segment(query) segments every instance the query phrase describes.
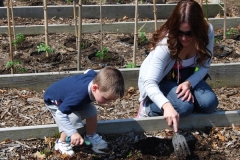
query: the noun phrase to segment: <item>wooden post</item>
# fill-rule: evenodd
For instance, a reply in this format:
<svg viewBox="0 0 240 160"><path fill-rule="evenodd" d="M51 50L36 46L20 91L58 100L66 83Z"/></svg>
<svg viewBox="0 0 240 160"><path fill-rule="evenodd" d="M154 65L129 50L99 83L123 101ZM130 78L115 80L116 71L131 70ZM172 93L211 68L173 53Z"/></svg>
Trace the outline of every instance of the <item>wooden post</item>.
<svg viewBox="0 0 240 160"><path fill-rule="evenodd" d="M226 37L226 20L227 16L226 18L227 6L227 2L228 1L224 0L224 20L223 33L223 39L227 38Z"/></svg>
<svg viewBox="0 0 240 160"><path fill-rule="evenodd" d="M133 64L136 64L136 51L138 43L138 0L135 0L135 25L134 32L135 30L134 37L134 43L133 58Z"/></svg>
<svg viewBox="0 0 240 160"><path fill-rule="evenodd" d="M103 49L103 30L102 17L102 0L100 0L100 19L101 33L101 52Z"/></svg>
<svg viewBox="0 0 240 160"><path fill-rule="evenodd" d="M13 37L16 42L16 36L15 29L14 16L13 9L13 5L12 0L11 1L11 9L12 23ZM16 51L16 47L15 45L15 49Z"/></svg>
<svg viewBox="0 0 240 160"><path fill-rule="evenodd" d="M12 47L12 39L11 35L12 37L11 30L11 26L10 21L11 23L10 16L10 0L7 0L7 13L8 25L8 29L9 43L9 48L10 46L9 51L9 58L11 62L13 62L13 58ZM13 74L14 72L13 66L14 67L12 64L11 69L11 74Z"/></svg>
<svg viewBox="0 0 240 160"><path fill-rule="evenodd" d="M48 23L47 8L47 4L46 0L43 0L44 4L44 13L45 27L45 43L48 47L49 44L48 39ZM46 53L46 57L48 57L49 56L47 50Z"/></svg>
<svg viewBox="0 0 240 160"><path fill-rule="evenodd" d="M79 14L78 12L79 15L78 20L79 18L78 23L79 21L78 27L79 25L78 32L78 61L77 70L79 71L81 68L81 48L82 34L82 0L79 0L79 8L78 6L79 10Z"/></svg>
<svg viewBox="0 0 240 160"><path fill-rule="evenodd" d="M77 24L76 11L76 0L73 0L73 10L75 25L75 31L76 45L76 49L78 49L78 31Z"/></svg>
<svg viewBox="0 0 240 160"><path fill-rule="evenodd" d="M156 6L156 0L153 0L153 8L154 16L154 20L155 24L154 22L155 26L154 24L155 28L155 32L157 29L157 22L156 9L157 11Z"/></svg>

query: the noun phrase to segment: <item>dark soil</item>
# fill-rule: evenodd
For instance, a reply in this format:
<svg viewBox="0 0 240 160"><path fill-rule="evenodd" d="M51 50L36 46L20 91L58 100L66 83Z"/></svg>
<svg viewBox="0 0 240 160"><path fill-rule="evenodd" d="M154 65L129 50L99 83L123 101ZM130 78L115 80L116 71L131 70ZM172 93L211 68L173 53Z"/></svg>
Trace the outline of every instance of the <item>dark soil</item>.
<svg viewBox="0 0 240 160"><path fill-rule="evenodd" d="M143 133L137 133L133 132L122 134L106 135L102 135L109 143L109 149L105 151L108 154L97 154L92 151L89 146L77 146L73 148L76 153L76 157L68 157L57 152L53 148L55 140L59 135L42 139L31 138L17 141L7 140L0 143L0 159L7 159L11 160L20 159L48 159L79 159L83 160L88 159L103 159L110 160L114 159L118 160L122 159L135 160L171 160L178 159L175 154L173 149L172 142L173 131L168 129L163 130ZM73 34L64 33L60 34L49 34L49 43L55 52L47 57L45 53L38 53L37 48L44 40L44 35L32 35L26 36L23 42L18 45L14 49L13 60L19 60L20 64L16 64L14 73L32 73L62 71L73 71L77 70L78 55L76 47L76 38ZM38 92L27 90L19 90L11 88L2 89L0 91L0 127L26 126L48 124L53 124L55 123L51 115L43 103L43 92ZM221 127L180 131L185 136L191 152L191 155L182 159L195 160L215 159L222 160L236 160L240 158L239 147L240 149L240 127L234 125L222 128ZM122 56L125 60L120 64L116 62L107 65L112 65L118 68L124 68L132 61L133 47L133 34L123 34L103 33L103 42L101 42L101 35L98 33L93 34L83 34L83 45L81 51L81 69L89 69L87 68L100 69L103 65L96 64L89 61L87 57L91 54L99 51L101 47L101 43L112 53ZM138 89L130 88L126 93L124 98L116 101L108 106L100 106L95 104L98 110L98 119L102 120L132 118L136 116L139 106L138 98L139 94ZM219 103L218 110L240 110L240 99L239 88L224 88L214 89L219 99ZM222 51L221 47L215 47L213 63L225 63L240 62L240 44L239 39L229 38L223 41L220 37L216 43L232 48L232 54L221 56L226 53L218 53L217 50ZM9 43L7 35L0 35L0 74L11 74L10 69L6 68L6 64L9 60ZM138 44L136 59L137 66L140 66L146 55L145 53L147 42L143 42ZM227 0L229 5L228 12L230 16L240 16L238 1L231 0ZM42 5L42 1L35 0L33 1L13 1L14 5ZM20 24L29 22L38 24L39 20L26 19L26 22L20 18L16 18L16 24ZM53 1L49 0L48 5L66 4L66 1ZM98 2L90 1L86 1L85 4L95 4ZM6 25L6 20L0 20L0 25ZM151 34L146 32L146 36L149 40ZM223 32L221 30L217 30L216 35ZM64 23L70 23L70 19ZM236 30L240 31L240 25ZM170 3L174 1L166 1Z"/></svg>

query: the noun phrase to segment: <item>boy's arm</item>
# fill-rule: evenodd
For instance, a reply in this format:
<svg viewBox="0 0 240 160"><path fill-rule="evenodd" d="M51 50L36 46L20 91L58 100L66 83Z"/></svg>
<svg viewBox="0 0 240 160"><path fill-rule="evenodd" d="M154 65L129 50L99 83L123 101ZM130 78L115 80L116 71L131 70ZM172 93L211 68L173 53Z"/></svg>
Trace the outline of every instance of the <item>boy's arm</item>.
<svg viewBox="0 0 240 160"><path fill-rule="evenodd" d="M65 132L67 136L70 136L77 132L77 131L70 121L70 120L67 114L62 113L60 110L57 110L56 113L56 117L55 119L57 124L59 128L62 128L64 132Z"/></svg>

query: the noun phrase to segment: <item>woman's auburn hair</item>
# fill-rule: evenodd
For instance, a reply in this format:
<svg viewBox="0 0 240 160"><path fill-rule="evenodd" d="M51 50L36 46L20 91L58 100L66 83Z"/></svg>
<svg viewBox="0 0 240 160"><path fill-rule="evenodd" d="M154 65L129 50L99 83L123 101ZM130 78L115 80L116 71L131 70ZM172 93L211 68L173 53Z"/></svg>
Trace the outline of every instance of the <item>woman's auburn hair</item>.
<svg viewBox="0 0 240 160"><path fill-rule="evenodd" d="M179 60L181 61L178 57L178 55L183 47L179 40L178 39L178 34L179 28L182 23L187 23L190 25L193 38L195 39L195 46L197 51L197 55L199 56L197 63L202 65L206 59L210 59L212 55L211 51L207 50L207 46L209 42L208 34L208 30L209 26L207 21L205 19L201 6L196 1L192 0L181 0L177 5L168 19L161 27L154 32L151 40L150 47L149 45L150 50L153 50L162 39L167 36L168 40L167 41L168 47L170 51L172 60L173 59Z"/></svg>

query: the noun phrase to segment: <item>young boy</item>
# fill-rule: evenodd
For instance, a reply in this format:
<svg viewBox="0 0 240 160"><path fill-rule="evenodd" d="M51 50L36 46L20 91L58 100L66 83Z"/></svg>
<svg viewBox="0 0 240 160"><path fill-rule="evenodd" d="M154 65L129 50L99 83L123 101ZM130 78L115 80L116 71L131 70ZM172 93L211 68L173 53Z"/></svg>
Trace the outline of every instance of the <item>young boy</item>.
<svg viewBox="0 0 240 160"><path fill-rule="evenodd" d="M52 114L59 128L59 132L61 132L60 138L56 142L55 146L55 150L59 150L63 154L67 154L70 156L74 155L71 145L82 145L84 141L88 141L92 144L93 148L99 149L103 149L107 148L107 142L100 136L96 133L97 123L97 111L95 107L91 102L96 101L100 104L104 104L108 103L113 100L123 97L125 89L124 84L124 79L120 71L114 68L110 67L106 67L102 69L98 73L92 70L88 70L83 73L85 74L73 76L61 79L50 86L46 91L44 95L44 100L46 105ZM83 127L82 119L86 119L86 134L83 139L81 135L76 130ZM66 142L66 137L71 137L71 142Z"/></svg>

